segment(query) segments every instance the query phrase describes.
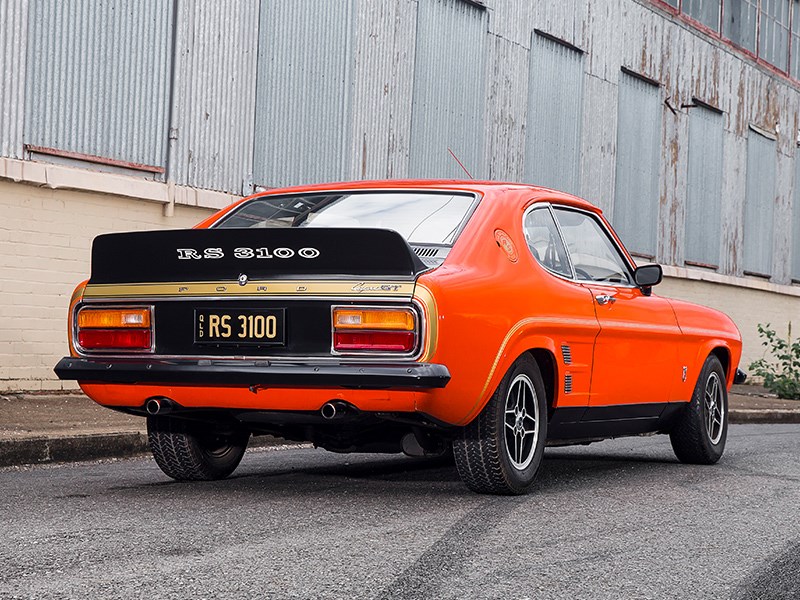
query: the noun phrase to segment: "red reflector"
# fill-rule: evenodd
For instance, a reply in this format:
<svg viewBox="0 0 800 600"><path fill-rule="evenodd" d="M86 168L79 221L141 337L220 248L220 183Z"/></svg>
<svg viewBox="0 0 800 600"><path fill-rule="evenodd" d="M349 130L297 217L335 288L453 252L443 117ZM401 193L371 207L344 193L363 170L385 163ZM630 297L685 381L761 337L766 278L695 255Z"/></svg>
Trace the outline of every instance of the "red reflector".
<svg viewBox="0 0 800 600"><path fill-rule="evenodd" d="M334 349L338 351L361 350L386 351L408 352L414 349L415 341L414 332L402 331L377 331L375 332L334 332Z"/></svg>
<svg viewBox="0 0 800 600"><path fill-rule="evenodd" d="M147 350L151 348L151 333L149 329L124 329L120 330L100 329L85 329L78 332L78 341L81 347L85 349L124 349Z"/></svg>

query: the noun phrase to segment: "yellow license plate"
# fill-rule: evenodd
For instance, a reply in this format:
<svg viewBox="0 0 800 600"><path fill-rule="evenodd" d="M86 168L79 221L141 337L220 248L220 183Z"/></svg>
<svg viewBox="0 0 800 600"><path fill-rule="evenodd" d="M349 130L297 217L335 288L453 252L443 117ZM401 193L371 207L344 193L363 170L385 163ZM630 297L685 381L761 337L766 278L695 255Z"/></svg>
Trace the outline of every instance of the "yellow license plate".
<svg viewBox="0 0 800 600"><path fill-rule="evenodd" d="M194 326L194 344L231 345L285 345L285 309L209 309L195 309Z"/></svg>

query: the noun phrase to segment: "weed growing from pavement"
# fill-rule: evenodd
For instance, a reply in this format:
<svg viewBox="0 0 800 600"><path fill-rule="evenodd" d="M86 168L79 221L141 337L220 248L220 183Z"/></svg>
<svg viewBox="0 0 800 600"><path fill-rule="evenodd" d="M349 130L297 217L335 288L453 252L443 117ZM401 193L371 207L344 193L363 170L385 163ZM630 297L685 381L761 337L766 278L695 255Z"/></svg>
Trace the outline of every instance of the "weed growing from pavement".
<svg viewBox="0 0 800 600"><path fill-rule="evenodd" d="M792 341L791 322L789 322L787 339L785 340L779 336L769 323L765 325L758 324L759 337L763 338L762 345L766 347L770 356L762 358L752 362L749 367L754 375L763 378L765 387L782 398L800 400L800 340Z"/></svg>

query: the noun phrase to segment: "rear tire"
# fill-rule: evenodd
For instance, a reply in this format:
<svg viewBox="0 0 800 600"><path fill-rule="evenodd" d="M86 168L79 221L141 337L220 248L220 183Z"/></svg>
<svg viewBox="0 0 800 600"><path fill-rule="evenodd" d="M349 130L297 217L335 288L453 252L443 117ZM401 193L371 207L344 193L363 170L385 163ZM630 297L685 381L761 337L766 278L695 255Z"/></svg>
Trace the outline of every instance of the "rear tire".
<svg viewBox="0 0 800 600"><path fill-rule="evenodd" d="M461 435L453 441L453 453L460 477L469 488L477 493L512 495L525 494L534 481L542 459L547 433L547 405L543 381L536 361L527 354L518 359L507 372L494 394L479 415L461 431Z"/></svg>
<svg viewBox="0 0 800 600"><path fill-rule="evenodd" d="M678 459L682 462L692 464L715 464L721 457L725 449L728 425L728 401L725 372L718 358L712 354L707 358L701 371L690 402L684 409L677 423L670 433L671 444Z"/></svg>
<svg viewBox="0 0 800 600"><path fill-rule="evenodd" d="M180 481L203 481L223 479L231 474L236 468L244 455L249 437L249 432L239 432L229 435L219 435L210 428L189 420L160 416L148 416L147 423L149 445L154 458L159 467L167 476Z"/></svg>

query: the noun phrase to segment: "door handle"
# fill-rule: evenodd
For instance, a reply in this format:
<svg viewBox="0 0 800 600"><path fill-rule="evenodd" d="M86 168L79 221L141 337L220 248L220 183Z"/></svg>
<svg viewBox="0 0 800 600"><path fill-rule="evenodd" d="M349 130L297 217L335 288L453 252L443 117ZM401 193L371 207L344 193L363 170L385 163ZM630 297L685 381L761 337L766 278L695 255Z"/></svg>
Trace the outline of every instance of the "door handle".
<svg viewBox="0 0 800 600"><path fill-rule="evenodd" d="M611 295L596 295L596 300L599 305L604 305L616 302L616 298Z"/></svg>

